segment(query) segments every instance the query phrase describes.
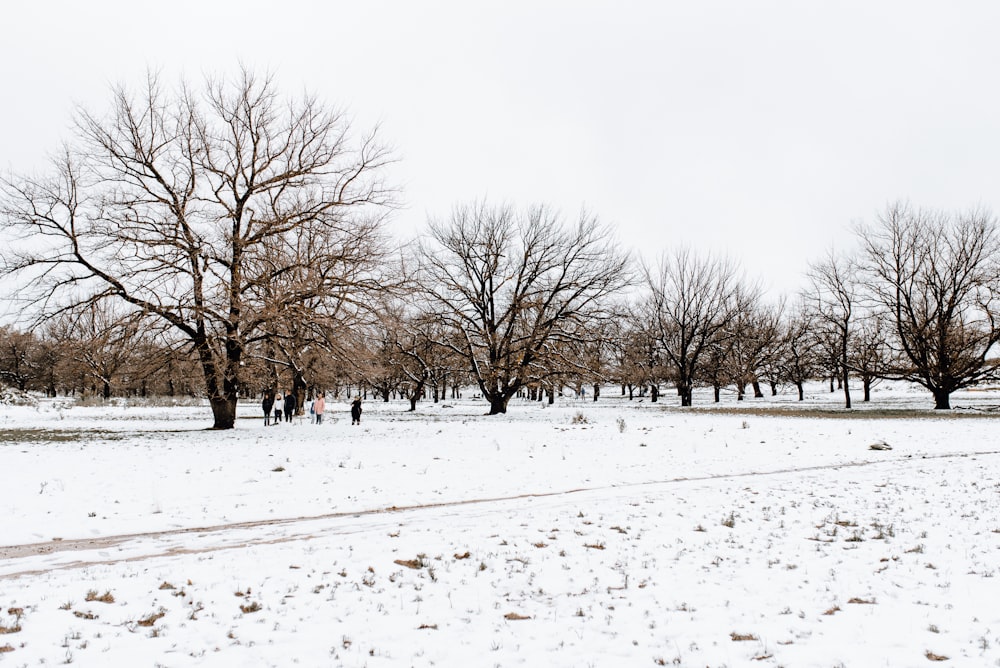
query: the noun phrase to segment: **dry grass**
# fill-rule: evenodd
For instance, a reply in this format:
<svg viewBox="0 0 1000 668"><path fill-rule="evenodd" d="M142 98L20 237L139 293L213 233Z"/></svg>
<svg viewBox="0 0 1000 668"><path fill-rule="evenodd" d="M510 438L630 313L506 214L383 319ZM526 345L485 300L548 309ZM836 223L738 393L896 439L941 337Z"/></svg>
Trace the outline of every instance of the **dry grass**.
<svg viewBox="0 0 1000 668"><path fill-rule="evenodd" d="M82 430L30 429L7 428L0 430L0 443L30 443L91 441L96 439L111 440L122 440L127 437L123 433L101 430L86 431Z"/></svg>
<svg viewBox="0 0 1000 668"><path fill-rule="evenodd" d="M146 617L137 621L137 625L143 627L150 627L154 625L156 621L160 619L165 616L165 612L161 609L158 613L153 613Z"/></svg>
<svg viewBox="0 0 1000 668"><path fill-rule="evenodd" d="M85 597L85 601L90 602L100 602L108 604L114 603L115 599L111 592L107 591L102 595L98 595L97 590L89 590Z"/></svg>
<svg viewBox="0 0 1000 668"><path fill-rule="evenodd" d="M735 642L750 641L756 641L760 639L752 634L741 634L733 631L730 635L731 639Z"/></svg>

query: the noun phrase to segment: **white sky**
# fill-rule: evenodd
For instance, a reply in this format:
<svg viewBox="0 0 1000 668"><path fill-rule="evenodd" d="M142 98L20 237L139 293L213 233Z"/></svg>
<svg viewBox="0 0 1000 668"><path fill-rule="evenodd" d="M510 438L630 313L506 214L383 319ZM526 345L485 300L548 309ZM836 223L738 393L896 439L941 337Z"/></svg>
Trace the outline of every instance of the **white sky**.
<svg viewBox="0 0 1000 668"><path fill-rule="evenodd" d="M906 198L916 205L957 210L982 204L995 210L1000 173L1000 88L995 83L1000 57L1000 4L991 2L746 2L741 0L685 2L396 2L172 0L164 3L39 0L5 8L0 35L0 168L30 172L65 138L74 103L103 110L111 83L141 81L147 67L162 69L169 79L235 72L239 62L275 73L283 90L294 95L305 88L350 111L360 128L378 123L403 160L395 170L408 206L393 222L400 237L421 228L428 215L445 217L455 203L483 197L523 204L546 201L574 219L582 206L615 224L624 243L650 257L683 242L703 251L731 254L776 292L797 289L808 261L851 242L850 223L870 219L889 201Z"/></svg>

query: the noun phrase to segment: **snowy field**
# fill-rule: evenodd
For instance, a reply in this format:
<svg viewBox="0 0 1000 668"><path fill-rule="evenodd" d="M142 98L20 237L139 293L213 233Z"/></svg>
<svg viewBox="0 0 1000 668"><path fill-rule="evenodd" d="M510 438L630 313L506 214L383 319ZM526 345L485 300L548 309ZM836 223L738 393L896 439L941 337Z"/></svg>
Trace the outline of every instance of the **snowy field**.
<svg viewBox="0 0 1000 668"><path fill-rule="evenodd" d="M242 406L237 430L213 433L208 408L115 405L99 408L44 401L36 407L5 407L0 423L0 482L6 509L0 529L0 666L657 666L1000 666L1000 411L1000 390L955 394L951 413L933 412L928 392L876 388L872 403L845 413L841 397L816 386L802 405L791 395L714 406L698 395L695 410L680 410L669 393L659 405L607 395L599 402L560 398L554 406L513 400L506 416L484 417L485 405L468 399L421 405L413 415L404 404L367 402L362 426L351 426L346 403L333 403L325 424L296 423L265 427L256 405Z"/></svg>

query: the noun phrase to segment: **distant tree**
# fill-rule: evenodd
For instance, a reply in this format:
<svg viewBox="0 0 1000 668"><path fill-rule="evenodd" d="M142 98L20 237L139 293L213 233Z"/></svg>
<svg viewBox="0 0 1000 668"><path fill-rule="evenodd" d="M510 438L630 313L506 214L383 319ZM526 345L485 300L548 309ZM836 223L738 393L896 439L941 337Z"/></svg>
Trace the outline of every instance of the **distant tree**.
<svg viewBox="0 0 1000 668"><path fill-rule="evenodd" d="M736 265L731 261L707 257L698 257L689 249L683 248L670 255L662 255L658 266L646 268L646 282L649 292L645 310L652 335L663 358L663 362L673 377L682 406L691 406L693 391L703 357L732 322L735 312L735 299L740 286Z"/></svg>
<svg viewBox="0 0 1000 668"><path fill-rule="evenodd" d="M799 305L783 320L779 350L776 361L779 377L795 386L797 391L799 401L804 401L804 385L809 379L814 377L821 366L820 361L821 354L817 352L817 345L811 326L811 320L804 305Z"/></svg>
<svg viewBox="0 0 1000 668"><path fill-rule="evenodd" d="M444 339L441 344L461 355L490 408L489 414L506 413L508 402L524 386L546 383L566 370L557 366L559 340L575 336L582 322L596 322L607 315L608 300L629 282L628 258L615 244L610 229L585 213L574 226L565 226L555 212L544 206L534 206L518 213L512 206L489 206L483 202L456 207L448 222L429 222L428 238L419 249L419 279L430 309L457 337Z"/></svg>
<svg viewBox="0 0 1000 668"><path fill-rule="evenodd" d="M845 400L845 408L852 408L849 382L850 376L849 355L854 313L858 306L860 287L857 278L858 268L853 258L830 251L824 259L811 264L808 274L810 286L804 294L810 317L814 320L814 327L827 351L830 364L839 374Z"/></svg>
<svg viewBox="0 0 1000 668"><path fill-rule="evenodd" d="M888 328L884 314L871 313L857 319L858 323L850 342L848 354L848 364L862 382L863 402L870 402L872 387L882 379L892 377L894 368L898 366L891 350L887 335Z"/></svg>
<svg viewBox="0 0 1000 668"><path fill-rule="evenodd" d="M77 312L70 315L72 344L71 354L98 388L98 392L105 400L112 396L113 384L120 379L120 374L132 360L139 339L138 334L142 319L137 313L123 314L114 310L114 304L108 301L93 301L80 307Z"/></svg>
<svg viewBox="0 0 1000 668"><path fill-rule="evenodd" d="M283 312L267 308L259 296L278 278L297 269L300 256L290 255L278 266L267 263L269 249L306 237L332 240L353 235L358 219L370 219L393 198L381 175L391 156L371 133L354 141L347 118L311 97L286 101L279 96L273 81L244 70L234 82L207 80L202 94L186 84L171 93L153 73L137 95L122 86L114 89L112 111L106 119L81 109L75 123L75 140L54 163L51 177L7 178L0 182L2 222L23 242L5 254L4 274L18 276L21 298L45 317L91 302L114 298L162 322L196 354L217 429L234 427L242 364L248 342ZM322 298L329 284L318 282L310 287L317 298ZM341 290L342 282L334 275L333 289Z"/></svg>
<svg viewBox="0 0 1000 668"><path fill-rule="evenodd" d="M778 343L781 306L771 306L761 303L761 294L757 288L743 288L737 291L734 301L735 310L729 326L721 335L726 338L727 356L721 360L736 385L737 400L744 400L747 385L752 385L755 398L764 397L760 387L759 379Z"/></svg>
<svg viewBox="0 0 1000 668"><path fill-rule="evenodd" d="M1000 339L1000 269L1000 237L995 216L985 211L974 211L956 215L928 210L913 209L904 204L894 204L887 207L874 224L858 226L857 233L863 245L863 261L869 289L875 301L884 308L894 329L893 346L903 363L893 376L919 384L932 392L936 409L950 409L950 395L957 390L996 377L998 361L987 357Z"/></svg>
<svg viewBox="0 0 1000 668"><path fill-rule="evenodd" d="M1 326L0 331L0 379L21 391L26 391L38 372L37 359L40 343L36 337L30 332L24 332L9 326Z"/></svg>

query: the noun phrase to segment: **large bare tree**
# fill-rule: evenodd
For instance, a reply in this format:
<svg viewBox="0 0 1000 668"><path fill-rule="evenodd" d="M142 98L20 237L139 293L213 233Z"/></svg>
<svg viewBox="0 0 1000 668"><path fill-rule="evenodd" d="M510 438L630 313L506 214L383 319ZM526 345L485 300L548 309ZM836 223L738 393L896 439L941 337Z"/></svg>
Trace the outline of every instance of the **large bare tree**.
<svg viewBox="0 0 1000 668"><path fill-rule="evenodd" d="M642 317L648 321L651 333L675 382L682 406L692 406L693 391L703 357L725 332L734 320L736 301L741 282L737 272L737 267L732 261L707 256L699 257L690 248L679 248L674 253L661 255L658 266L646 268L646 281L649 291Z"/></svg>
<svg viewBox="0 0 1000 668"><path fill-rule="evenodd" d="M510 205L494 206L483 202L457 206L448 222L429 222L429 239L420 246L419 279L432 311L457 337L445 337L441 343L463 357L490 408L490 414L506 413L509 400L525 385L540 383L566 372L563 343L586 336L587 327L600 327L600 318L607 315L608 300L629 282L628 256L618 248L610 229L592 216L583 213L576 225L564 225L557 213L545 206L532 206L520 212Z"/></svg>
<svg viewBox="0 0 1000 668"><path fill-rule="evenodd" d="M186 342L199 361L217 429L234 427L241 368L247 341L286 313L262 303L266 287L298 269L303 256L292 253L276 264L269 262L269 249L307 235L336 245L336 239L352 235L358 215L371 220L372 211L390 202L392 193L381 177L391 155L372 132L355 138L346 117L312 97L284 99L272 79L244 70L234 80L207 80L200 92L185 83L169 91L154 73L136 94L121 85L113 90L113 106L106 118L81 109L76 118L74 139L55 162L51 176L3 179L2 219L24 243L5 254L7 274L17 273L24 288L19 296L48 316L93 300L115 298L157 319L165 329ZM316 276L311 296L320 299L329 287L344 292L340 276Z"/></svg>
<svg viewBox="0 0 1000 668"><path fill-rule="evenodd" d="M934 395L935 409L949 409L951 392L995 376L999 363L987 356L1000 339L1000 271L1000 234L995 216L981 210L956 215L928 210L914 209L904 204L894 204L887 207L873 225L859 227L857 231L862 242L869 287L878 303L884 307L895 330L896 353L905 361L894 376L924 386Z"/></svg>

